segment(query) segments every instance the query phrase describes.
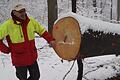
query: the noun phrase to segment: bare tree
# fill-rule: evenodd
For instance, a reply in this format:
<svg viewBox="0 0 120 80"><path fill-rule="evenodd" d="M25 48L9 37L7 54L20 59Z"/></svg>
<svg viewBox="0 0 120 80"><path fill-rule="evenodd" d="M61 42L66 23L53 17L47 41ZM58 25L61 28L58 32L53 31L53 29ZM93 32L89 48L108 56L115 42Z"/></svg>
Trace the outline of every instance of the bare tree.
<svg viewBox="0 0 120 80"><path fill-rule="evenodd" d="M110 20L112 20L112 14L113 16L112 12L112 8L113 4L112 5L112 0L111 1L111 9L110 16Z"/></svg>
<svg viewBox="0 0 120 80"><path fill-rule="evenodd" d="M72 0L72 12L76 13L76 1L78 0Z"/></svg>
<svg viewBox="0 0 120 80"><path fill-rule="evenodd" d="M120 21L120 0L117 0L117 21Z"/></svg>
<svg viewBox="0 0 120 80"><path fill-rule="evenodd" d="M94 13L98 12L97 11L97 7L96 9L97 6L97 4L96 0L93 0L93 6L95 9L94 8Z"/></svg>
<svg viewBox="0 0 120 80"><path fill-rule="evenodd" d="M57 12L58 8L57 4L57 0L54 0L50 1L52 0L47 0L48 6L48 30L51 34L52 33L52 29L55 21L58 17L58 13Z"/></svg>
<svg viewBox="0 0 120 80"><path fill-rule="evenodd" d="M103 13L102 6L103 8L103 4L102 0L101 0L100 5L101 10L100 13L101 15Z"/></svg>

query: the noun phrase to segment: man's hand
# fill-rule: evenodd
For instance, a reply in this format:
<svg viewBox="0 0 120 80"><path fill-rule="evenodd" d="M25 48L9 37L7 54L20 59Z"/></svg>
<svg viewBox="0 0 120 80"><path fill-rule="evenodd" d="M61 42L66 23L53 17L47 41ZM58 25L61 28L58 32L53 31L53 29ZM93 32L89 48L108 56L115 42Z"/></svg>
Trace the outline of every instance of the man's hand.
<svg viewBox="0 0 120 80"><path fill-rule="evenodd" d="M51 41L50 43L50 47L51 46L54 48L56 48L56 41Z"/></svg>
<svg viewBox="0 0 120 80"><path fill-rule="evenodd" d="M0 51L6 54L9 54L11 52L10 48L5 45L1 39L0 41Z"/></svg>

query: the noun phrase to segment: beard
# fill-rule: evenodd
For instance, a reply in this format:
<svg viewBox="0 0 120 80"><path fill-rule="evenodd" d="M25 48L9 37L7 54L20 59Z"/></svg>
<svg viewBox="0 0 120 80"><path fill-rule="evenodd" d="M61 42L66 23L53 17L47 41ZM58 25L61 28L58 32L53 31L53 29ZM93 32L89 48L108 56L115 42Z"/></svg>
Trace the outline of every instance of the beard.
<svg viewBox="0 0 120 80"><path fill-rule="evenodd" d="M26 14L24 14L22 15L17 17L22 20L26 20Z"/></svg>

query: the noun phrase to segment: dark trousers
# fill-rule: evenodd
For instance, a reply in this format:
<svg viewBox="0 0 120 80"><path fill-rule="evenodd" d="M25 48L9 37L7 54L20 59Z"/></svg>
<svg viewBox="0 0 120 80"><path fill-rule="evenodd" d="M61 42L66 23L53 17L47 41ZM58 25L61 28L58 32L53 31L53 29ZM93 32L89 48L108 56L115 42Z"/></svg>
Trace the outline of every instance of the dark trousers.
<svg viewBox="0 0 120 80"><path fill-rule="evenodd" d="M83 66L82 59L78 59L80 60L77 60L78 68L78 73L77 80L82 80L83 72Z"/></svg>
<svg viewBox="0 0 120 80"><path fill-rule="evenodd" d="M39 80L40 76L40 73L37 61L35 61L35 63L29 66L15 67L16 69L16 75L19 80L32 80ZM27 78L27 71L29 71L30 77L29 75L28 79Z"/></svg>

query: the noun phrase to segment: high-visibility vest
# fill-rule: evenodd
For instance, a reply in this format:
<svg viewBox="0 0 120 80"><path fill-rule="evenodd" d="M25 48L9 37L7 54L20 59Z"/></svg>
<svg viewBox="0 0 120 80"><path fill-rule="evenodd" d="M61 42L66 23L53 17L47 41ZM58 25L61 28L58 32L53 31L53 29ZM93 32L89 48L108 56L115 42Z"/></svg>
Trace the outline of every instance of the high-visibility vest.
<svg viewBox="0 0 120 80"><path fill-rule="evenodd" d="M1 25L0 30L0 40L7 36L8 34L12 43L19 43L24 42L25 38L24 40L23 34L22 27L21 25L14 24L14 21L11 19L8 20ZM37 22L36 20L31 17L30 16L30 20L27 26L29 26L27 28L27 32L28 38L29 40L33 40L35 37L35 33L39 33L37 34L41 35L46 31L44 27Z"/></svg>

